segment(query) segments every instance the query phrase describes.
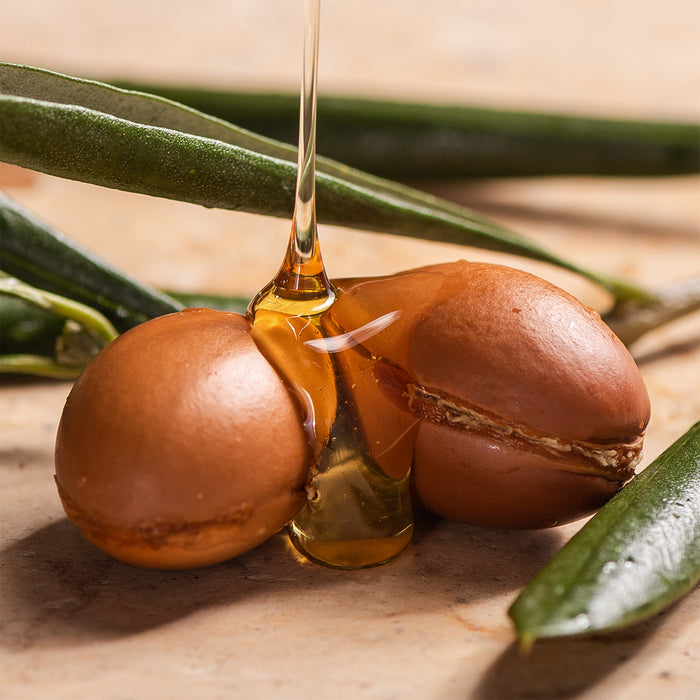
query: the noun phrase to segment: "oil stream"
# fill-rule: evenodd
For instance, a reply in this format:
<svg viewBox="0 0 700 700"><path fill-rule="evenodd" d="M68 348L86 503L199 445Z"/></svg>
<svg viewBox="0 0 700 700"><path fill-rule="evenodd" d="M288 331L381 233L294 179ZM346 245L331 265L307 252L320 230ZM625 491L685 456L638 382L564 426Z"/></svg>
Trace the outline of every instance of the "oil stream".
<svg viewBox="0 0 700 700"><path fill-rule="evenodd" d="M358 407L358 387L370 387L377 382L375 371L380 360L364 349L357 339L383 332L395 319L398 311L375 320L363 328L348 332L338 327L331 314L339 294L327 276L319 248L315 206L315 159L319 18L320 0L306 0L304 54L300 108L298 169L294 212L288 246L281 266L274 279L255 296L248 309L255 342L288 383L298 401L308 436L313 463L306 504L289 526L290 540L305 557L328 566L350 569L381 565L398 555L410 541L413 529L409 481L410 459L379 464L386 444L370 439L365 420Z"/></svg>

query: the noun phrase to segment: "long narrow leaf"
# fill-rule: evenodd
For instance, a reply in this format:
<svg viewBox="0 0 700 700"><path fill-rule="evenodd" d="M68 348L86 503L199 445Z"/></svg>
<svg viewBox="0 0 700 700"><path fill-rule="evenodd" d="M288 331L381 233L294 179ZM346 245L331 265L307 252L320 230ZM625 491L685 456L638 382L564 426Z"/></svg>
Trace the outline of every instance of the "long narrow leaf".
<svg viewBox="0 0 700 700"><path fill-rule="evenodd" d="M105 84L64 75L36 68L0 62L0 93L58 104L82 107L143 125L159 127L224 142L253 152L297 164L297 152L295 147L248 131L235 125L164 98L141 92L123 90ZM361 172L323 157L317 157L316 164L318 171L364 188L422 206L426 206L466 218L466 223L483 224L497 235L506 232L502 227L470 210L436 198L414 189ZM296 128L298 116L294 114L292 126Z"/></svg>
<svg viewBox="0 0 700 700"><path fill-rule="evenodd" d="M0 159L54 175L130 191L181 200L212 207L235 209L281 217L291 217L296 170L295 149L255 135L167 100L32 68L0 64ZM473 246L542 260L582 274L610 290L617 299L649 297L645 291L587 270L550 252L468 209L320 158L317 182L318 215L321 222L355 228Z"/></svg>
<svg viewBox="0 0 700 700"><path fill-rule="evenodd" d="M700 124L595 118L582 115L526 112L441 104L423 104L319 95L317 150L326 156L378 175L395 178L492 177L560 175L640 176L675 175L700 172ZM162 96L280 141L295 143L298 97L294 95L226 91L179 85L163 85L117 82L118 86Z"/></svg>
<svg viewBox="0 0 700 700"><path fill-rule="evenodd" d="M643 620L658 612L692 589L700 580L700 423L697 423L597 513L527 585L509 611L524 646L528 646L537 638L589 634L611 630Z"/></svg>
<svg viewBox="0 0 700 700"><path fill-rule="evenodd" d="M0 191L0 235L1 247L0 269L36 287L65 296L94 308L104 314L121 332L152 317L178 310L183 307L168 296L129 277L27 211Z"/></svg>

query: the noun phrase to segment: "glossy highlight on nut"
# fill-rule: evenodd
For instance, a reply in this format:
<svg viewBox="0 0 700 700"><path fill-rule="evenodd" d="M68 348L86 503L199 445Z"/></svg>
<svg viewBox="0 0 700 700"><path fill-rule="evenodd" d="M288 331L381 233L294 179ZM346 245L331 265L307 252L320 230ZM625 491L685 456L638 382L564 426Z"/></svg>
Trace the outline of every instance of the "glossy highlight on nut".
<svg viewBox="0 0 700 700"><path fill-rule="evenodd" d="M103 350L78 379L67 400L58 431L55 456L56 482L66 512L88 539L116 558L132 564L162 568L198 567L226 560L250 549L272 536L297 512L307 497L304 488L310 450L293 401L284 384L253 343L247 318L236 314L199 309L192 309L151 320L125 333Z"/></svg>

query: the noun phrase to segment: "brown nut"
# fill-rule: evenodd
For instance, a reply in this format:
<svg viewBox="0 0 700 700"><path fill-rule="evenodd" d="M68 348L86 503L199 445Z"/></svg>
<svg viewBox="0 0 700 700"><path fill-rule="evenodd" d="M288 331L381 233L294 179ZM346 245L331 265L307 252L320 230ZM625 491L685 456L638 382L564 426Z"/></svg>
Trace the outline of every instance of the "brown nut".
<svg viewBox="0 0 700 700"><path fill-rule="evenodd" d="M340 298L333 310L334 321L343 328L357 328L384 314L400 309L401 315L392 327L365 342L368 351L385 359L383 374L393 377L389 382L379 378L373 391L391 395L383 405L385 411L400 410L416 418L412 484L418 501L431 511L448 518L479 525L513 528L543 527L571 521L597 509L631 477L641 454L642 436L649 418L649 402L643 380L630 354L597 314L557 287L529 274L497 265L462 263L430 266L391 277L339 282ZM396 436L384 432L380 415L365 420L364 431L376 443L392 444ZM370 392L357 398L360 404L371 405L376 401Z"/></svg>
<svg viewBox="0 0 700 700"><path fill-rule="evenodd" d="M59 427L56 446L56 480L65 511L88 539L116 558L133 564L162 568L197 567L222 561L250 549L270 537L298 512L306 498L304 486L309 460L309 447L294 402L278 375L256 348L245 316L197 308L152 320L129 331L103 350L81 375L68 397Z"/></svg>

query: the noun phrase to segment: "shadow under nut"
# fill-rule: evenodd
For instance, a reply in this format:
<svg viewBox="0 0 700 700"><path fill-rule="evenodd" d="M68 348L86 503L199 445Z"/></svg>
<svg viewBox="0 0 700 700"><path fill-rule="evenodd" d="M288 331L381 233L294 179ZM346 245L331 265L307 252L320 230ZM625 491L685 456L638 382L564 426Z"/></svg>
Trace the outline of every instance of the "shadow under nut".
<svg viewBox="0 0 700 700"><path fill-rule="evenodd" d="M304 504L309 455L308 443L294 404L282 380L255 347L247 320L239 314L193 309L155 319L130 330L104 349L80 376L67 400L59 427L56 446L56 481L65 511L89 540L117 558L136 565L170 568L201 566L229 559L263 542L285 525Z"/></svg>

